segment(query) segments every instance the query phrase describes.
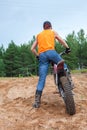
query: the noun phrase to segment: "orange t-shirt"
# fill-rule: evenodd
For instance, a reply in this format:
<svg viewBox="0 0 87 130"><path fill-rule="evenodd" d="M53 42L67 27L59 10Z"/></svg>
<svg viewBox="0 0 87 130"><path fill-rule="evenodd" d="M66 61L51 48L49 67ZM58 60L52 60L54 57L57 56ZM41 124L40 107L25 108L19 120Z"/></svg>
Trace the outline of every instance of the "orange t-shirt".
<svg viewBox="0 0 87 130"><path fill-rule="evenodd" d="M51 29L46 29L48 30L43 30L42 32L37 35L38 48L38 52L39 54L48 50L54 50L55 38L54 31Z"/></svg>

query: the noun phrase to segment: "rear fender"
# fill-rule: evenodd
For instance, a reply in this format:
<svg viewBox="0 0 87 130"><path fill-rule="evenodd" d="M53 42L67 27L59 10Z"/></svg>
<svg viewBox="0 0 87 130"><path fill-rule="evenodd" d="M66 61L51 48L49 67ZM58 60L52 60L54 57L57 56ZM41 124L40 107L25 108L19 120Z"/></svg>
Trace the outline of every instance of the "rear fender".
<svg viewBox="0 0 87 130"><path fill-rule="evenodd" d="M57 65L57 69L58 71L63 70L64 70L64 60L61 60Z"/></svg>

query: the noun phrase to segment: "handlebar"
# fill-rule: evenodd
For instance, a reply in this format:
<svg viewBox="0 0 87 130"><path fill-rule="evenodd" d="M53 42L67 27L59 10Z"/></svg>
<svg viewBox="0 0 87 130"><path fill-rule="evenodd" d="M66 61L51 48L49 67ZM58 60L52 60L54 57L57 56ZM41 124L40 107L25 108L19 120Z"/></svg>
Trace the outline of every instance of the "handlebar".
<svg viewBox="0 0 87 130"><path fill-rule="evenodd" d="M60 53L60 57L61 56L65 54L68 54L64 51Z"/></svg>

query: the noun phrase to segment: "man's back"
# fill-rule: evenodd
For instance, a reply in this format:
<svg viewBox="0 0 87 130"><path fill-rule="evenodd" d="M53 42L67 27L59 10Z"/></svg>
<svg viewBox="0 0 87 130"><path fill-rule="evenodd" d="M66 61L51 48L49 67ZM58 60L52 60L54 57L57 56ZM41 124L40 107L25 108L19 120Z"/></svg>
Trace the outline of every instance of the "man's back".
<svg viewBox="0 0 87 130"><path fill-rule="evenodd" d="M38 49L38 53L40 53L44 52L48 50L54 50L54 46L55 42L53 41L55 41L55 37L54 32L52 29L46 29L48 30L43 30L42 32L37 35Z"/></svg>

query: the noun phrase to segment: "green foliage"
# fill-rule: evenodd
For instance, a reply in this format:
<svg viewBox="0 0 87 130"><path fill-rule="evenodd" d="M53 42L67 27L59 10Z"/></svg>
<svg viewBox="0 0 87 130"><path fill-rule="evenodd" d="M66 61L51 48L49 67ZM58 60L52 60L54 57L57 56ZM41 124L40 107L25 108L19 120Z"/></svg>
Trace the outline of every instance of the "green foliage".
<svg viewBox="0 0 87 130"><path fill-rule="evenodd" d="M4 77L5 75L5 65L3 60L4 56L4 52L5 52L3 45L0 47L0 77Z"/></svg>
<svg viewBox="0 0 87 130"><path fill-rule="evenodd" d="M87 67L87 36L86 38L85 33L83 29L81 29L78 33L77 39L78 43L78 47L77 54L79 66L82 70L83 67Z"/></svg>
<svg viewBox="0 0 87 130"><path fill-rule="evenodd" d="M66 41L71 49L71 52L68 57L66 54L65 58L67 63L71 69L79 68L78 67L78 59L76 55L77 53L78 45L76 36L74 30L71 35L70 33L66 38Z"/></svg>
<svg viewBox="0 0 87 130"><path fill-rule="evenodd" d="M4 60L6 72L6 76L11 77L13 77L16 73L16 71L14 71L18 68L17 67L16 65L18 61L17 56L18 52L18 48L17 47L13 41L12 40L10 44L9 42L9 45L5 53Z"/></svg>
<svg viewBox="0 0 87 130"><path fill-rule="evenodd" d="M5 75L5 65L2 58L1 60L0 58L0 77L4 77Z"/></svg>

